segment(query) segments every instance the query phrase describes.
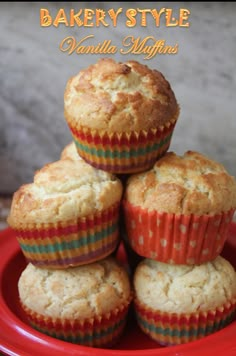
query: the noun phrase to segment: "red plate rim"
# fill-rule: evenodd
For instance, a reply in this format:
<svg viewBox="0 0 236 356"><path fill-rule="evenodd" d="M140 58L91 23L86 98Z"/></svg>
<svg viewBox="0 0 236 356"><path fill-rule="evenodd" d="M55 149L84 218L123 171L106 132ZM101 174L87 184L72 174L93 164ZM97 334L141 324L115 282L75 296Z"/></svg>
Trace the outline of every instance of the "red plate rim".
<svg viewBox="0 0 236 356"><path fill-rule="evenodd" d="M113 356L151 356L155 355L174 356L199 356L200 352L209 356L224 354L228 356L236 356L236 321L225 328L213 334L196 341L186 344L163 348L121 350L113 349L101 349L77 345L52 338L35 330L18 318L9 308L3 296L3 278L4 272L8 263L21 253L19 245L15 238L13 231L9 227L6 230L0 231L0 248L1 252L0 275L0 351L8 355L33 356L39 356L43 355L54 356L70 355L81 356L86 356L93 355L104 356L108 355ZM230 251L235 257L236 253L236 223L232 223L230 228L229 235L226 244L226 254Z"/></svg>

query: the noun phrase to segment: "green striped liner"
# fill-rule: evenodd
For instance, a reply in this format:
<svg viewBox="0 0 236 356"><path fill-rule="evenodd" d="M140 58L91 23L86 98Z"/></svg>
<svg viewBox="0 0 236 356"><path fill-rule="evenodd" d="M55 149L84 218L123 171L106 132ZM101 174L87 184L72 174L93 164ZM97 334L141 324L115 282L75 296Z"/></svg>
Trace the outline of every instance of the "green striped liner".
<svg viewBox="0 0 236 356"><path fill-rule="evenodd" d="M39 327L33 323L30 324L37 330L49 336L51 336L55 338L69 342L74 343L85 345L97 344L96 343L96 341L98 341L103 338L106 338L110 336L115 333L118 329L125 325L126 321L126 318L124 318L110 326L106 328L102 328L101 330L95 329L96 330L91 330L83 335L76 334L76 330L73 330L72 333L74 332L74 335L70 334L67 335L60 332L57 332L53 330L51 331Z"/></svg>
<svg viewBox="0 0 236 356"><path fill-rule="evenodd" d="M92 235L88 235L88 236L77 239L79 240L57 242L53 244L41 245L28 245L21 242L20 241L20 245L23 251L30 253L41 253L60 252L66 250L71 250L85 246L92 243L95 243L101 240L114 233L118 230L118 225L119 224L115 223L112 225L107 227L101 231L98 232Z"/></svg>
<svg viewBox="0 0 236 356"><path fill-rule="evenodd" d="M99 157L106 158L131 158L145 155L149 153L156 152L154 151L158 150L164 146L170 141L172 134L173 133L171 133L158 143L159 142L157 142L152 145L148 145L144 147L138 147L134 149L130 149L121 151L117 150L106 150L98 149L94 147L91 147L88 145L83 144L77 140L77 139L74 135L74 140L76 145L78 149L85 152L85 153Z"/></svg>
<svg viewBox="0 0 236 356"><path fill-rule="evenodd" d="M153 324L148 323L139 316L137 316L138 323L144 328L150 332L152 333L175 337L181 337L204 336L214 332L224 327L230 323L232 321L234 312L233 314L233 312L224 319L214 323L213 325L207 325L204 327L198 327L197 324L195 328L191 328L187 330L185 329L180 329L182 330L177 329L165 328L157 327Z"/></svg>

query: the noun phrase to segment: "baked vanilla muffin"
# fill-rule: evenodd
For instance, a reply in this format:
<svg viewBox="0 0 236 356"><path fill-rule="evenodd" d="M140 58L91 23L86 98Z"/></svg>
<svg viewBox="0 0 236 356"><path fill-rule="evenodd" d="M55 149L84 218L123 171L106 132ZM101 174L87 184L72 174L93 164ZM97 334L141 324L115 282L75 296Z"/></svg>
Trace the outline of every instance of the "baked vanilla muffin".
<svg viewBox="0 0 236 356"><path fill-rule="evenodd" d="M77 150L76 147L75 143L72 140L72 142L65 146L61 153L60 159L63 160L63 159L67 159L76 160L81 159L80 155L79 155Z"/></svg>
<svg viewBox="0 0 236 356"><path fill-rule="evenodd" d="M46 165L35 174L33 183L23 185L14 194L8 220L9 225L15 230L16 236L23 252L28 261L40 267L63 268L89 263L105 257L112 253L116 248L119 240L118 231L119 206L122 194L122 185L118 178L109 173L95 169L82 160L61 160Z"/></svg>
<svg viewBox="0 0 236 356"><path fill-rule="evenodd" d="M64 98L64 108L65 118L72 133L78 151L81 157L95 167L101 169L115 173L129 173L142 171L151 167L158 158L166 152L170 144L171 136L177 119L179 115L179 107L169 83L161 73L135 61L128 61L124 63L119 63L110 58L105 58L81 71L67 82Z"/></svg>
<svg viewBox="0 0 236 356"><path fill-rule="evenodd" d="M195 340L212 333L222 328L230 323L234 319L236 308L236 274L232 265L222 257L218 256L215 260L197 266L175 265L166 264L149 259L145 259L137 266L134 276L135 302L135 307L138 323L142 330L152 338L160 343L167 344L177 344L184 343Z"/></svg>
<svg viewBox="0 0 236 356"><path fill-rule="evenodd" d="M126 271L114 258L110 257L88 265L59 270L41 269L29 263L20 276L18 284L19 296L22 307L28 319L32 326L40 331L49 335L66 341L95 347L110 346L114 344L122 333L126 322L126 317L131 299L130 281Z"/></svg>
<svg viewBox="0 0 236 356"><path fill-rule="evenodd" d="M214 259L221 251L227 236L228 229L236 206L236 182L234 177L230 176L222 165L198 152L188 151L183 156L179 156L172 152L167 153L164 157L157 161L151 170L131 176L127 182L124 201L124 212L128 238L132 247L139 255L167 263L188 264L200 264Z"/></svg>

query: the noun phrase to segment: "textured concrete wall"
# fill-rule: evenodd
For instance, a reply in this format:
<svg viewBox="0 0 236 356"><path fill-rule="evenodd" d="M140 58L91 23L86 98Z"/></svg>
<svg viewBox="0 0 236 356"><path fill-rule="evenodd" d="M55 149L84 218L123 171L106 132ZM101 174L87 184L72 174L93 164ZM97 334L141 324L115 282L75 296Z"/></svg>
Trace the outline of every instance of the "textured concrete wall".
<svg viewBox="0 0 236 356"><path fill-rule="evenodd" d="M58 159L61 150L71 139L63 114L63 96L66 83L69 77L104 55L81 55L62 53L59 49L59 45L63 38L72 35L79 39L94 33L94 44L110 38L119 48L125 35L146 37L152 35L157 39L165 39L167 44L172 45L178 42L179 50L177 55L157 55L146 61L143 55L124 55L117 53L114 58L121 61L135 59L161 71L170 82L181 107L181 113L170 148L180 154L189 149L199 150L224 164L231 174L236 176L236 126L235 113L236 73L235 69L236 47L236 3L142 2L136 3L82 2L0 3L0 152L0 192L12 192L22 184L31 181L35 170L47 162ZM39 21L39 11L41 7L48 8L54 16L59 9L98 8L104 9L115 8L155 8L168 7L176 11L180 8L187 8L191 11L189 28L167 28L162 24L158 29L150 18L146 27L137 26L129 29L122 18L117 27L81 28L71 28L60 25L59 27L41 28Z"/></svg>

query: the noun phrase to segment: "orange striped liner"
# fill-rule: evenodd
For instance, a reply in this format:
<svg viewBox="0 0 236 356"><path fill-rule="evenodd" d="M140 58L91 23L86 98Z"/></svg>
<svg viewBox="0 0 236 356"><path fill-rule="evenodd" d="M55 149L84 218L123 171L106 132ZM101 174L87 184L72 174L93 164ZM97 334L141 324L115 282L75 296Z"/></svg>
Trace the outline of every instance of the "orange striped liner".
<svg viewBox="0 0 236 356"><path fill-rule="evenodd" d="M76 247L77 238L73 239L69 239L68 237L63 238L71 243L72 247L70 251L67 249L58 251L59 253L54 252L54 256L59 256L54 260L60 260L60 259L64 260L68 258L77 258L82 257L87 254L88 247L87 245L79 247ZM103 249L105 241L107 246L111 246L111 254L113 250L113 247L117 245L118 232L116 230L115 232L107 236L106 241L103 239L89 244L89 249L91 253L98 251ZM51 251L47 252L43 252L38 247L31 251L24 250L25 257L29 260L36 260L41 262L46 261L50 261L51 257ZM43 241L41 246L51 246L51 244L55 246L61 246L61 238L56 238L53 242L48 238ZM20 239L19 240L20 244L24 249L29 240ZM34 247L34 242L30 241L29 247L30 246ZM73 242L75 247L73 249ZM39 250L41 252L36 252ZM59 265L60 267L60 262Z"/></svg>
<svg viewBox="0 0 236 356"><path fill-rule="evenodd" d="M112 347L121 336L126 324L129 307L132 300L132 295L128 300L120 305L119 307L106 314L87 319L78 319L74 320L54 318L38 314L27 307L21 302L21 306L25 314L28 321L32 327L43 333L61 340L83 345L95 347Z"/></svg>
<svg viewBox="0 0 236 356"><path fill-rule="evenodd" d="M26 260L39 267L56 268L65 268L90 263L103 258L111 254L116 248L119 242L118 222L119 218L119 202L111 207L99 213L85 217L79 218L75 221L70 221L47 224L33 224L26 226L18 226L15 230L16 236Z"/></svg>
<svg viewBox="0 0 236 356"><path fill-rule="evenodd" d="M79 154L86 162L97 168L114 173L131 173L140 172L152 167L156 160L164 154L169 148L172 136L179 114L179 109L174 118L163 126L157 129L151 129L147 131L143 130L138 132L134 131L120 133L95 130L84 127L76 124L72 121L67 121Z"/></svg>

